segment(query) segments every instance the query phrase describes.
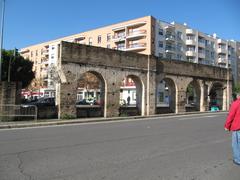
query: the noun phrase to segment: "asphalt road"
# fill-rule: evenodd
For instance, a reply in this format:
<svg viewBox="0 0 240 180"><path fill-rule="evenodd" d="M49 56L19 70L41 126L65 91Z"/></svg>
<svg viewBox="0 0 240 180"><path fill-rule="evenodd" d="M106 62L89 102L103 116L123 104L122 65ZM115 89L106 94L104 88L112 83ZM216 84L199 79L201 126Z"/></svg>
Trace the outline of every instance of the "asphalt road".
<svg viewBox="0 0 240 180"><path fill-rule="evenodd" d="M240 180L240 167L233 164L231 156L231 134L224 131L223 126L226 117L226 113L218 113L216 114L208 114L181 116L114 122L96 123L76 125L57 126L34 128L4 130L0 130L0 180L91 180Z"/></svg>

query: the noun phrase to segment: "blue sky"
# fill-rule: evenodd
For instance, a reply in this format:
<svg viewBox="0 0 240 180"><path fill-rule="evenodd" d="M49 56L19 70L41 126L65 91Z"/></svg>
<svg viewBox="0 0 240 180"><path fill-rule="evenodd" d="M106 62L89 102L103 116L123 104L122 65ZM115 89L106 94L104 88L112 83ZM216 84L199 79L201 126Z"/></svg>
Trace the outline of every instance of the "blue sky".
<svg viewBox="0 0 240 180"><path fill-rule="evenodd" d="M4 42L3 47L6 49L11 49L15 47L19 48L73 34L103 26L112 24L123 21L148 15L151 15L159 19L170 22L175 21L181 23L186 22L189 26L193 28L209 34L217 33L217 35L225 39L234 39L240 41L240 0L175 0L123 0L117 1L111 0L6 0L6 6L4 36Z"/></svg>

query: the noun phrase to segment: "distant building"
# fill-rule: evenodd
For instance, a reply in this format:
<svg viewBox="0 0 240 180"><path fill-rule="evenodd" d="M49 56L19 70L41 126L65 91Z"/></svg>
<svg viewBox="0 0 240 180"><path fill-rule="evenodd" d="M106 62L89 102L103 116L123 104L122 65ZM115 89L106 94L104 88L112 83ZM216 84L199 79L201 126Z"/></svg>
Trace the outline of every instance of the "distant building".
<svg viewBox="0 0 240 180"><path fill-rule="evenodd" d="M191 28L186 23L182 24L173 22L171 23L159 20L151 16L143 17L123 22L76 34L23 48L20 51L21 55L29 59L34 62L33 70L37 79L40 79L43 83L42 88L55 88L54 80L50 77L54 76L48 71L50 66L56 66L58 55L58 46L61 41L66 41L89 45L96 46L124 51L130 51L150 55L154 55L160 58L172 59L222 67L231 67L235 83L240 81L240 43L233 40L225 40L217 36L216 34L210 35ZM163 94L163 99L167 99L169 97L165 97ZM33 87L36 84L32 84ZM124 87L125 90L128 87Z"/></svg>

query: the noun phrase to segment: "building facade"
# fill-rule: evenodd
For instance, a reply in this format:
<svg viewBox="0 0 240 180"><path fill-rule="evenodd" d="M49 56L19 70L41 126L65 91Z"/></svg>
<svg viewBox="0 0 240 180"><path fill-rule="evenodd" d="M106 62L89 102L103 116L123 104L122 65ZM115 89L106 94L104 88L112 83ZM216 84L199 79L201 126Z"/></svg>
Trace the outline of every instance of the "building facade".
<svg viewBox="0 0 240 180"><path fill-rule="evenodd" d="M130 51L148 55L154 55L160 58L171 59L175 59L177 60L223 67L231 67L233 73L234 81L237 82L240 80L239 69L240 53L240 47L239 42L231 40L226 40L219 38L216 34L210 35L191 28L187 24L171 23L159 20L151 16L147 16L139 18L115 24L69 36L23 48L20 51L21 55L29 59L34 62L33 70L37 79L41 82L40 88L54 88L55 84L53 79L53 75L51 72L51 67L57 66L58 53L58 46L61 41L65 41L119 50L126 51ZM33 82L32 86L36 86L38 84Z"/></svg>

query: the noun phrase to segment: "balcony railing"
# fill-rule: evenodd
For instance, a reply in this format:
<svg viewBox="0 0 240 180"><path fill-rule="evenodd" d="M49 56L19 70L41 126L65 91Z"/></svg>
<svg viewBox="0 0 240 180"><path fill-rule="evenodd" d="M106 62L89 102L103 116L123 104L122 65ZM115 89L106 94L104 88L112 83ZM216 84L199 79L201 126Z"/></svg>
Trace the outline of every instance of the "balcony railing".
<svg viewBox="0 0 240 180"><path fill-rule="evenodd" d="M198 57L201 58L205 58L205 53L201 51L198 52Z"/></svg>
<svg viewBox="0 0 240 180"><path fill-rule="evenodd" d="M226 54L227 50L224 48L218 48L217 51L219 53Z"/></svg>
<svg viewBox="0 0 240 180"><path fill-rule="evenodd" d="M194 30L192 29L186 29L186 34L195 34Z"/></svg>
<svg viewBox="0 0 240 180"><path fill-rule="evenodd" d="M125 38L126 34L124 33L120 33L122 34L116 34L111 38L116 39L121 38Z"/></svg>
<svg viewBox="0 0 240 180"><path fill-rule="evenodd" d="M127 34L127 38L133 37L144 36L145 36L147 31L145 30L137 30L135 31L130 32Z"/></svg>
<svg viewBox="0 0 240 180"><path fill-rule="evenodd" d="M168 34L167 33L165 37L166 41L175 41L175 35Z"/></svg>
<svg viewBox="0 0 240 180"><path fill-rule="evenodd" d="M117 47L114 47L112 48L116 50L120 50L124 51L126 49L125 46L121 46Z"/></svg>
<svg viewBox="0 0 240 180"><path fill-rule="evenodd" d="M223 57L219 57L221 58L218 58L218 63L221 64L226 64L227 63L227 59Z"/></svg>
<svg viewBox="0 0 240 180"><path fill-rule="evenodd" d="M195 45L196 43L195 39L187 39L186 41L186 45Z"/></svg>
<svg viewBox="0 0 240 180"><path fill-rule="evenodd" d="M224 40L220 39L218 39L217 42L219 44L226 44L226 42Z"/></svg>
<svg viewBox="0 0 240 180"><path fill-rule="evenodd" d="M132 43L134 44L129 44L126 49L127 50L135 50L142 49L146 48L146 43Z"/></svg>
<svg viewBox="0 0 240 180"><path fill-rule="evenodd" d="M131 44L127 47L130 48L142 47L146 47L146 43L133 43L135 44Z"/></svg>
<svg viewBox="0 0 240 180"><path fill-rule="evenodd" d="M195 56L196 56L196 52L193 50L189 50L187 51L186 52L186 56L192 56L190 57Z"/></svg>
<svg viewBox="0 0 240 180"><path fill-rule="evenodd" d="M165 50L166 53L175 53L176 48L174 47L166 47Z"/></svg>
<svg viewBox="0 0 240 180"><path fill-rule="evenodd" d="M198 46L204 48L205 48L205 41L203 40L198 40Z"/></svg>

